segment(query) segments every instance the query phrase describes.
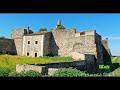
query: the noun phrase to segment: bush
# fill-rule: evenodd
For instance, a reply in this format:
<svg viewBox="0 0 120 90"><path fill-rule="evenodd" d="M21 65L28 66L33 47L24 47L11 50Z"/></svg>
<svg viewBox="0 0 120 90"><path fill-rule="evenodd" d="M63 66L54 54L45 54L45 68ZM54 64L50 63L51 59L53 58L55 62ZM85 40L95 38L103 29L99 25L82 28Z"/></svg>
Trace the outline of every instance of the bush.
<svg viewBox="0 0 120 90"><path fill-rule="evenodd" d="M89 74L85 74L87 73L81 71L74 68L70 68L72 67L68 68L61 68L56 71L55 72L52 76L57 77L72 77L85 76L89 76Z"/></svg>
<svg viewBox="0 0 120 90"><path fill-rule="evenodd" d="M9 77L38 77L43 76L41 74L35 71L31 70L29 71L23 71L19 73L15 72L13 72L9 73Z"/></svg>
<svg viewBox="0 0 120 90"><path fill-rule="evenodd" d="M10 72L8 76L9 77L20 77L20 74L14 71L12 72Z"/></svg>
<svg viewBox="0 0 120 90"><path fill-rule="evenodd" d="M26 71L24 71L18 74L20 74L20 77L38 77L43 76L41 74L35 71L31 70L29 71L24 72Z"/></svg>
<svg viewBox="0 0 120 90"><path fill-rule="evenodd" d="M47 31L47 28L40 28L39 31Z"/></svg>
<svg viewBox="0 0 120 90"><path fill-rule="evenodd" d="M0 77L7 77L9 75L10 71L9 69L5 68L0 68Z"/></svg>

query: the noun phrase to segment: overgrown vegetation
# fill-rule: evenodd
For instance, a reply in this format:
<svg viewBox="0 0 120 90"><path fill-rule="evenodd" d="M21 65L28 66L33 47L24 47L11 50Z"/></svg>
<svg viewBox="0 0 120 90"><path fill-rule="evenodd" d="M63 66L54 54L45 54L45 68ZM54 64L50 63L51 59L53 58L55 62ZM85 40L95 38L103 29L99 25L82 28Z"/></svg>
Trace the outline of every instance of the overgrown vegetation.
<svg viewBox="0 0 120 90"><path fill-rule="evenodd" d="M37 72L32 70L28 71L24 71L19 73L15 71L11 71L8 69L4 68L0 68L0 77L42 77L42 75L41 74Z"/></svg>
<svg viewBox="0 0 120 90"><path fill-rule="evenodd" d="M9 69L12 71L15 71L16 64L36 64L45 63L60 62L65 62L73 60L72 59L71 57L62 57L56 56L52 57L48 56L42 57L34 57L36 58L32 57L20 56L4 55L0 55L0 68L4 68Z"/></svg>
<svg viewBox="0 0 120 90"><path fill-rule="evenodd" d="M86 77L97 76L101 76L103 75L95 74L90 74L84 71L81 71L75 68L69 67L71 68L61 68L56 71L52 76L55 77Z"/></svg>
<svg viewBox="0 0 120 90"><path fill-rule="evenodd" d="M0 77L7 77L11 71L10 69L6 68L0 68Z"/></svg>
<svg viewBox="0 0 120 90"><path fill-rule="evenodd" d="M4 36L0 36L0 39L5 39L5 37Z"/></svg>
<svg viewBox="0 0 120 90"><path fill-rule="evenodd" d="M9 75L7 76L12 77L41 77L43 76L39 73L35 71L31 70L30 71L26 71L25 73L25 71L18 73L14 71L14 72L9 73Z"/></svg>
<svg viewBox="0 0 120 90"><path fill-rule="evenodd" d="M15 70L16 64L35 64L46 63L59 62L63 62L72 61L72 58L71 57L67 57L51 56L50 58L50 55L43 57L35 57L37 58L31 57L20 56L4 55L0 55L0 77L8 77L6 76L13 77L39 77L44 76L39 73L34 71L32 71L17 73ZM99 74L90 74L86 72L78 70L74 68L61 68L56 71L52 76L53 77L99 77L103 76L106 77L111 76L109 77L114 76L118 76L119 78L120 74L120 56L113 56L115 57L111 57L114 68L114 70L112 72L108 73L103 73L103 75Z"/></svg>

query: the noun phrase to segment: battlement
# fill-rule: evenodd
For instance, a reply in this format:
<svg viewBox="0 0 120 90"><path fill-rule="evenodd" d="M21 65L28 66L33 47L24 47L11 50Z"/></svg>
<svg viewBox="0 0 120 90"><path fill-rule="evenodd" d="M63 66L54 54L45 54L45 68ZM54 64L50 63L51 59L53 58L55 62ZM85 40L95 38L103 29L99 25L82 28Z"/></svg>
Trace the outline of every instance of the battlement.
<svg viewBox="0 0 120 90"><path fill-rule="evenodd" d="M81 32L76 32L75 35L75 37L85 36L90 35L95 35L96 34L96 30L89 30Z"/></svg>

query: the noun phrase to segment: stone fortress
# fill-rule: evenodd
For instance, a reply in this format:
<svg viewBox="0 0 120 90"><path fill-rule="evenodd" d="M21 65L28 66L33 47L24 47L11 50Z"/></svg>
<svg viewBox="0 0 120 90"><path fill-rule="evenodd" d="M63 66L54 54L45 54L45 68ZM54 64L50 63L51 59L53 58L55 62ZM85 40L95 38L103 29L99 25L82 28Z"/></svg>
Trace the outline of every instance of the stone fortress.
<svg viewBox="0 0 120 90"><path fill-rule="evenodd" d="M103 64L104 62L103 56L105 55L109 55L111 54L108 46L108 41L107 37L106 40L102 40L101 36L95 32L97 31L95 30L88 30L80 32L77 32L76 29L58 29L60 28L64 28L62 24L61 26L61 22L59 19L58 22L54 29L55 30L48 31L34 32L28 27L27 29L19 28L11 31L11 39L0 39L0 53L3 54L9 54L23 56L28 56L37 57L49 55L62 56L71 56L76 59L85 59L90 57L93 60L91 60L91 61L98 64ZM91 57L91 56L94 56L94 59L92 58ZM108 54L105 54L106 53Z"/></svg>

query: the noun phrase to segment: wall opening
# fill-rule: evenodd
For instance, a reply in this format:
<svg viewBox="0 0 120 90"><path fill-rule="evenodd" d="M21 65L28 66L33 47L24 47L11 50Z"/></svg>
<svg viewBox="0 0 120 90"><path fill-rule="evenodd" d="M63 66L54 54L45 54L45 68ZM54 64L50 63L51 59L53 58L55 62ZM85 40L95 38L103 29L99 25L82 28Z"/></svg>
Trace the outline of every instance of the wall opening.
<svg viewBox="0 0 120 90"><path fill-rule="evenodd" d="M35 44L38 44L38 41L35 41Z"/></svg>
<svg viewBox="0 0 120 90"><path fill-rule="evenodd" d="M81 32L80 35L85 35L85 32Z"/></svg>
<svg viewBox="0 0 120 90"><path fill-rule="evenodd" d="M30 41L28 41L28 44L30 44Z"/></svg>
<svg viewBox="0 0 120 90"><path fill-rule="evenodd" d="M9 54L8 50L7 52L6 50L6 54Z"/></svg>
<svg viewBox="0 0 120 90"><path fill-rule="evenodd" d="M35 57L37 57L37 53L35 53Z"/></svg>
<svg viewBox="0 0 120 90"><path fill-rule="evenodd" d="M29 56L29 52L27 52L27 56Z"/></svg>
<svg viewBox="0 0 120 90"><path fill-rule="evenodd" d="M3 53L1 52L0 52L1 55Z"/></svg>

